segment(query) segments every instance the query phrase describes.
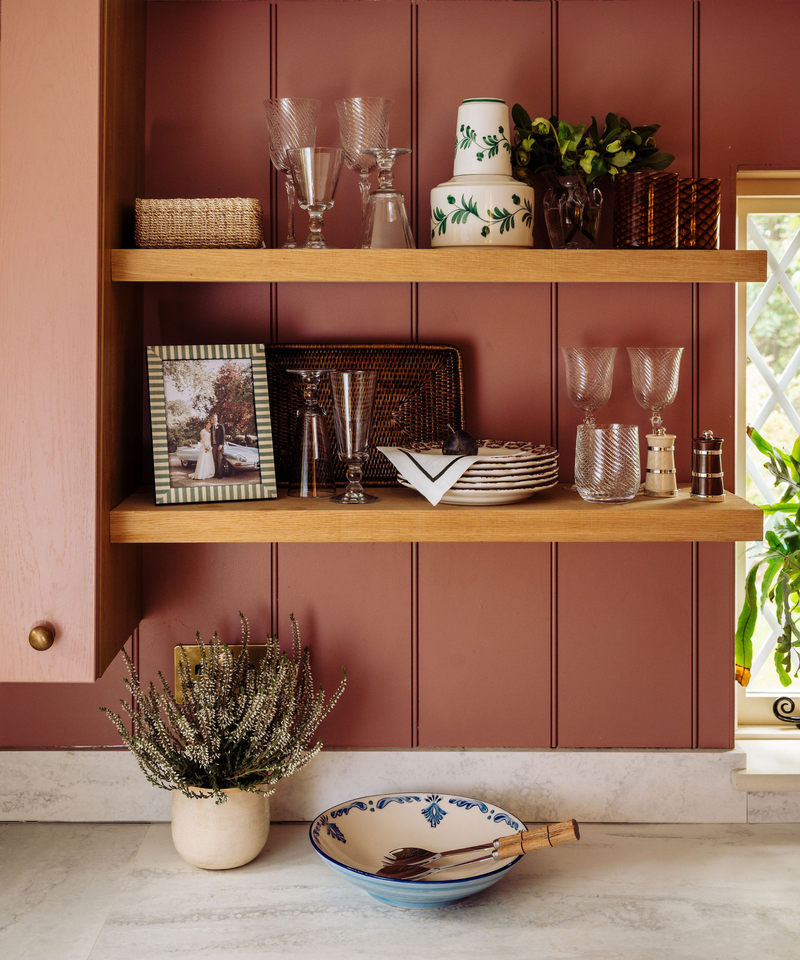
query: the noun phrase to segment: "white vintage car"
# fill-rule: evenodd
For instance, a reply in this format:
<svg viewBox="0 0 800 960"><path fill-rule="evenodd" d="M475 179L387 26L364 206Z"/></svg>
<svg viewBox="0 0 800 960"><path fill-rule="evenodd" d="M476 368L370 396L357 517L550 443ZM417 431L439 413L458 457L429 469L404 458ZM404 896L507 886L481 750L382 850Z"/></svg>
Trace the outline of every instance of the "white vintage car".
<svg viewBox="0 0 800 960"><path fill-rule="evenodd" d="M221 466L222 476L229 476L236 470L258 470L260 466L260 459L258 447L250 447L230 442L226 442L224 446L224 455ZM199 452L197 445L190 447L179 447L176 453L183 467L187 467L197 462Z"/></svg>

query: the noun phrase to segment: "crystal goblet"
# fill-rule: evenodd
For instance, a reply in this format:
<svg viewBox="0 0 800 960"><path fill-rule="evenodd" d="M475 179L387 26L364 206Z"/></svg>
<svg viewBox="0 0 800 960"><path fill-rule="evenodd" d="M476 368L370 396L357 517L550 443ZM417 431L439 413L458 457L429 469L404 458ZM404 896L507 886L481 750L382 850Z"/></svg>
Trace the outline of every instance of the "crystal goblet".
<svg viewBox="0 0 800 960"><path fill-rule="evenodd" d="M380 498L367 494L362 488L363 467L369 455L369 445L377 379L377 373L373 370L332 370L328 372L330 380L334 410L334 421L340 459L347 464L347 486L343 494L330 498L332 502L346 504L363 504L377 502Z"/></svg>
<svg viewBox="0 0 800 960"><path fill-rule="evenodd" d="M359 172L362 209L362 220L365 216L370 191L369 174L376 164L375 155L366 152L367 148L386 148L388 141L389 117L394 101L390 99L354 97L335 100L339 120L340 134L347 166Z"/></svg>
<svg viewBox="0 0 800 960"><path fill-rule="evenodd" d="M298 197L299 206L309 213L309 236L304 247L308 249L329 249L322 234L324 213L333 206L335 193L345 153L339 148L326 148L316 147L289 151L289 162Z"/></svg>
<svg viewBox="0 0 800 960"><path fill-rule="evenodd" d="M616 347L561 347L565 362L567 390L570 399L573 404L584 411L584 423L594 425L594 411L607 403L611 395Z"/></svg>
<svg viewBox="0 0 800 960"><path fill-rule="evenodd" d="M316 99L294 98L273 98L264 101L270 140L270 157L275 168L286 175L285 183L288 203L288 233L283 248L292 249L297 247L294 231L295 186L290 171L288 156L289 150L315 146L317 115L322 102Z"/></svg>
<svg viewBox="0 0 800 960"><path fill-rule="evenodd" d="M630 358L634 396L641 407L651 411L651 424L654 435L665 433L660 412L673 403L677 395L680 364L683 348L663 347L627 347Z"/></svg>
<svg viewBox="0 0 800 960"><path fill-rule="evenodd" d="M299 497L329 498L336 493L325 412L319 404L319 388L328 371L324 369L288 369L286 373L297 375L301 378L300 383L304 404L298 411L291 455L288 496Z"/></svg>
<svg viewBox="0 0 800 960"><path fill-rule="evenodd" d="M375 157L378 165L378 188L370 193L363 222L361 238L359 245L362 249L395 248L415 249L415 245L404 203L403 194L393 187L393 166L395 159L399 156L412 153L410 148L381 148L369 147L364 152Z"/></svg>

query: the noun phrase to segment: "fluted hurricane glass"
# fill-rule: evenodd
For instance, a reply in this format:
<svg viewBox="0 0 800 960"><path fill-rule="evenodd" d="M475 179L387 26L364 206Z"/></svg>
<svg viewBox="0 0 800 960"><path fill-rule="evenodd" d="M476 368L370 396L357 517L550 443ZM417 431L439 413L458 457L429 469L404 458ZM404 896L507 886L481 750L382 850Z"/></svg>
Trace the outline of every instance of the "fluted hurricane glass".
<svg viewBox="0 0 800 960"><path fill-rule="evenodd" d="M572 404L584 411L584 424L595 424L594 411L606 404L611 396L616 347L562 347L562 352L565 362L567 391Z"/></svg>
<svg viewBox="0 0 800 960"><path fill-rule="evenodd" d="M291 455L288 495L294 497L329 498L336 493L325 412L319 404L319 390L321 382L327 374L327 369L290 369L286 372L300 377L299 385L303 396L303 406L298 409Z"/></svg>
<svg viewBox="0 0 800 960"><path fill-rule="evenodd" d="M634 396L641 407L651 411L652 434L665 433L660 412L674 402L678 390L680 363L683 347L628 347L631 366Z"/></svg>
<svg viewBox="0 0 800 960"><path fill-rule="evenodd" d="M377 380L377 372L373 370L330 370L329 374L333 403L334 420L339 456L347 466L347 486L343 494L330 498L332 502L344 504L364 504L377 502L380 498L368 494L364 491L361 483L364 465L368 458L370 438Z"/></svg>
<svg viewBox="0 0 800 960"><path fill-rule="evenodd" d="M637 425L621 424L584 424L578 426L576 447L575 480L577 491L584 500L591 502L619 503L631 501L638 491L641 483L641 472L638 429Z"/></svg>
<svg viewBox="0 0 800 960"><path fill-rule="evenodd" d="M345 153L345 165L359 173L362 208L362 221L365 217L370 190L369 173L376 165L376 155L365 152L368 148L386 148L388 144L389 118L394 101L390 99L355 97L336 100L335 104L338 114L341 140Z"/></svg>
<svg viewBox="0 0 800 960"><path fill-rule="evenodd" d="M294 229L295 188L290 169L288 154L289 150L315 146L317 117L321 104L320 100L301 98L273 98L264 101L270 140L270 157L276 169L285 173L288 208L288 233L283 248L292 249L297 247Z"/></svg>

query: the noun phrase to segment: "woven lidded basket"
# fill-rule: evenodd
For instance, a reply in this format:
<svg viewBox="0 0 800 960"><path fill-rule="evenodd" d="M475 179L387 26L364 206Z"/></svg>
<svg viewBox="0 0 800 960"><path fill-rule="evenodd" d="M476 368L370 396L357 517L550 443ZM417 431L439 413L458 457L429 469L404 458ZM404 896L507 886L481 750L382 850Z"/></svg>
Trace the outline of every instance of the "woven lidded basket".
<svg viewBox="0 0 800 960"><path fill-rule="evenodd" d="M135 199L135 243L137 247L185 248L255 248L263 245L262 209L259 199L239 198L210 198L206 199Z"/></svg>

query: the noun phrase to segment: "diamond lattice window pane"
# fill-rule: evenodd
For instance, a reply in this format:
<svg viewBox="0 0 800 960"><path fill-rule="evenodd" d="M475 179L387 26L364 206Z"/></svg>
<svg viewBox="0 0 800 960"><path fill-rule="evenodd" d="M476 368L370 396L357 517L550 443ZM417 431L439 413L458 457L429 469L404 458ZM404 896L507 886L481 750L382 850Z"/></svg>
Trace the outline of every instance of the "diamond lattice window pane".
<svg viewBox="0 0 800 960"><path fill-rule="evenodd" d="M800 433L800 214L779 214L748 215L748 249L763 249L768 251L768 275L765 283L748 283L747 290L746 420L774 445L790 451ZM746 691L749 695L765 694L800 693L800 678L787 688L781 687L772 662L774 649L781 632L777 619L769 611L760 620L753 638L754 649L752 679ZM772 477L763 467L765 458L747 441L747 498L756 503L776 502L780 495Z"/></svg>

